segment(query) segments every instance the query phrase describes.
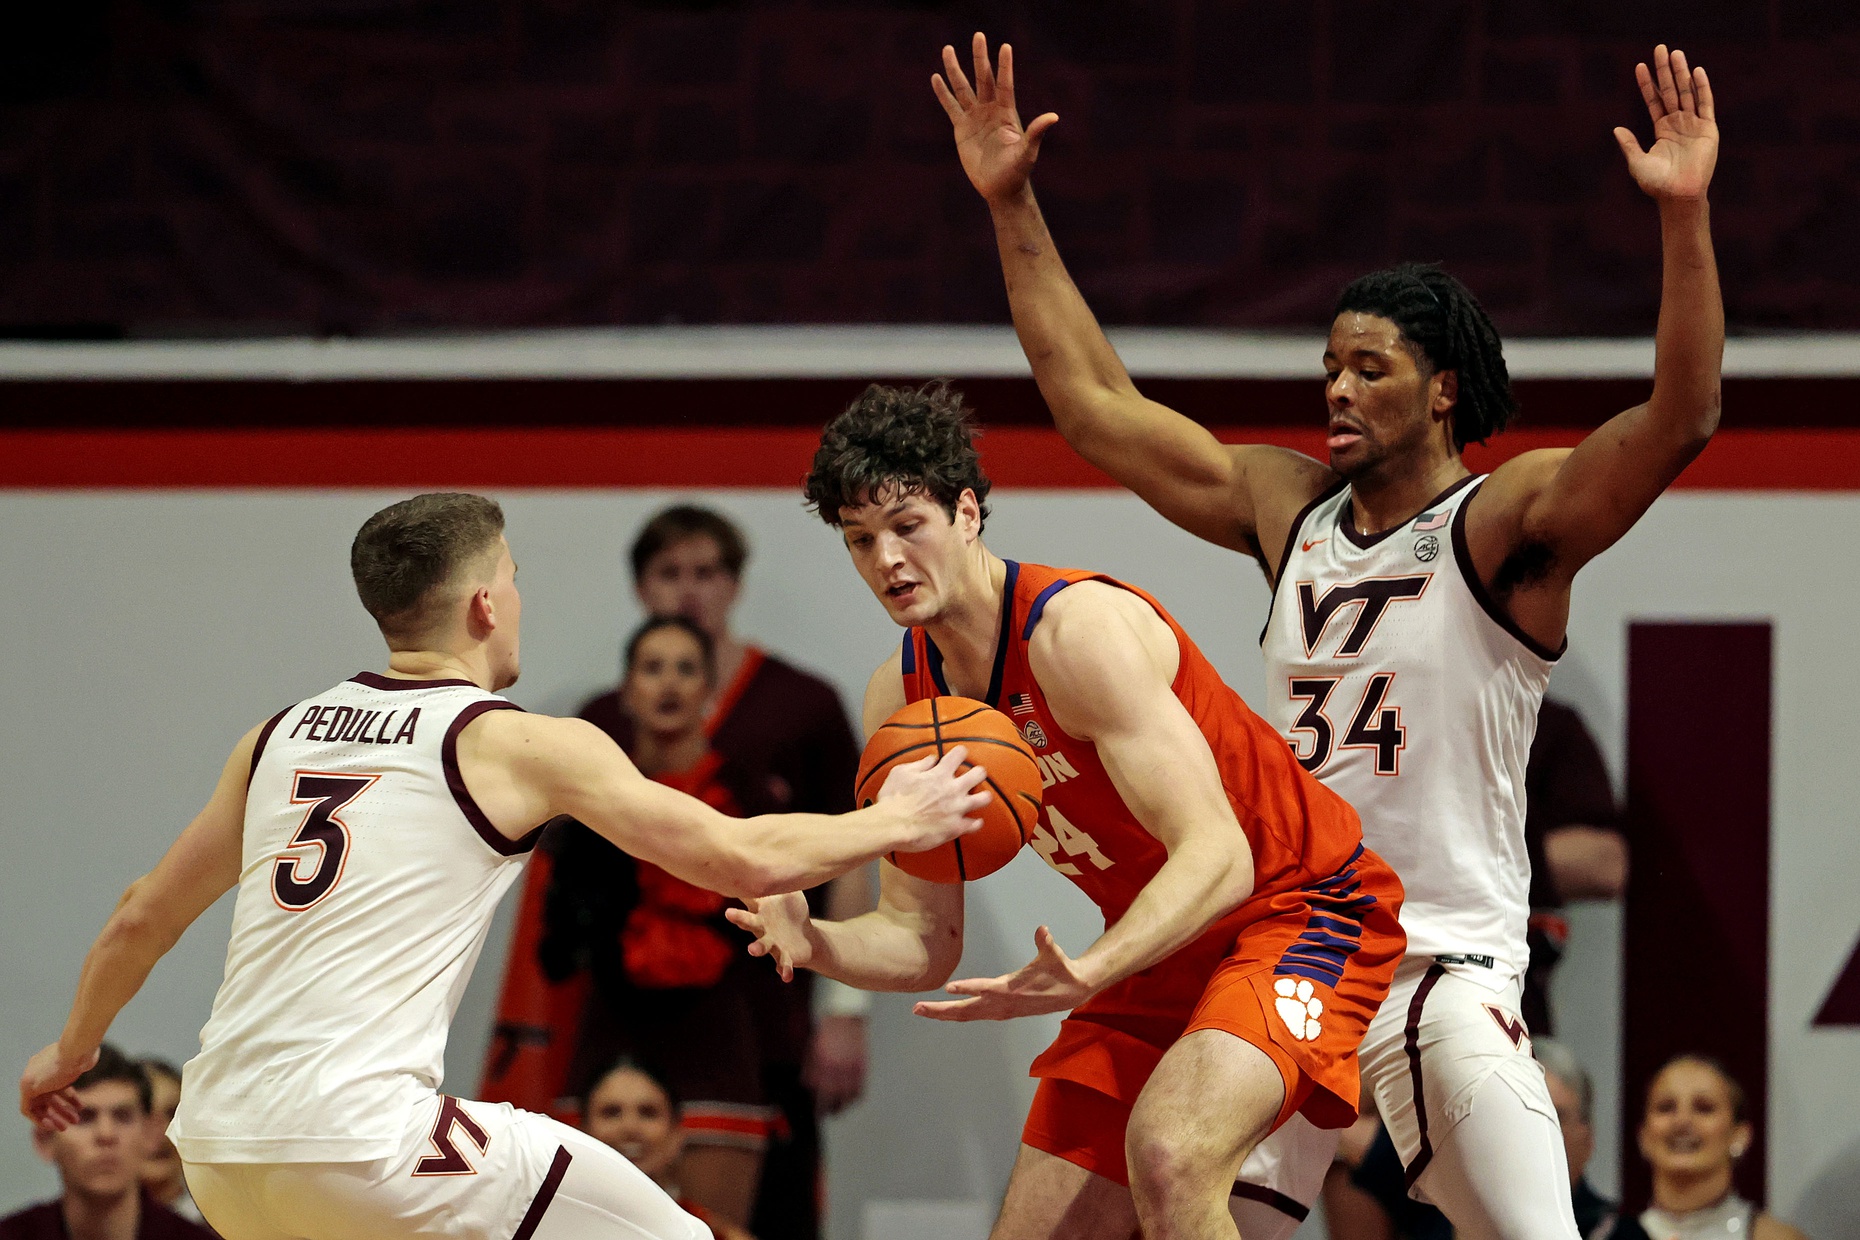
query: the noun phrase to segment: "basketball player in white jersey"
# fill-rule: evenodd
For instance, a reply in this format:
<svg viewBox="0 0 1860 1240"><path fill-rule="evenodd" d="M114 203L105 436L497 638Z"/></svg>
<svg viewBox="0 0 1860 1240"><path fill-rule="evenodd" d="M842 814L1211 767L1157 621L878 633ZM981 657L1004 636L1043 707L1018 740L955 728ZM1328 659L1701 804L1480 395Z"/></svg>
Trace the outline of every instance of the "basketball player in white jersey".
<svg viewBox="0 0 1860 1240"><path fill-rule="evenodd" d="M518 874L542 822L569 813L633 854L711 890L746 896L808 888L899 847L920 850L972 830L984 798L950 760L904 769L870 809L839 817L797 814L735 820L643 776L593 724L526 713L496 693L517 681L520 601L500 507L482 496L418 496L378 512L359 531L350 554L358 591L391 648L386 673L364 672L277 714L239 740L207 805L152 872L132 884L87 957L64 1035L32 1059L20 1081L22 1112L57 1130L76 1120L72 1080L92 1064L111 1021L191 922L229 888L238 886L226 972L170 1130L196 1203L225 1240L386 1240L411 1235L497 1240L698 1240L709 1232L614 1150L544 1116L438 1094L447 1029L500 897Z"/></svg>
<svg viewBox="0 0 1860 1240"><path fill-rule="evenodd" d="M950 47L932 87L952 121L962 164L992 212L1016 329L1058 427L1080 453L1190 532L1258 559L1276 590L1266 630L1267 709L1306 767L1356 805L1368 844L1392 863L1407 889L1408 956L1361 1049L1363 1068L1417 1194L1438 1204L1466 1238L1576 1240L1556 1117L1518 1012L1527 915L1523 777L1540 698L1564 639L1572 579L1581 566L1617 541L1701 450L1717 425L1724 324L1705 202L1718 144L1707 75L1664 47L1636 71L1656 139L1646 151L1626 128L1615 131L1633 179L1658 203L1665 254L1653 394L1570 449L1525 452L1482 479L1469 475L1460 449L1501 429L1514 406L1498 337L1477 301L1437 267L1410 266L1373 274L1344 290L1325 351L1329 462L1270 446L1231 446L1138 392L1061 263L1028 184L1042 135L1059 119L1049 112L1023 127L1016 111L1011 50L1002 46L998 73L977 33L971 86ZM1256 1149L1235 1188L1234 1213L1247 1240L1288 1235L1318 1194L1335 1138L1294 1122Z"/></svg>

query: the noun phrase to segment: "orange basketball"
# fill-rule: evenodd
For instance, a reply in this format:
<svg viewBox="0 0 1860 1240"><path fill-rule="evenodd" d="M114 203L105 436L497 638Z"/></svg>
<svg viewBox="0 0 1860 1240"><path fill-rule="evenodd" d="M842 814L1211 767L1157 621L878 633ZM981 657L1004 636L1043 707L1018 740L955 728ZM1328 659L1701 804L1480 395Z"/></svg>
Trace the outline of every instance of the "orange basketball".
<svg viewBox="0 0 1860 1240"><path fill-rule="evenodd" d="M981 814L985 825L970 834L923 852L893 852L887 858L905 872L930 881L952 883L980 878L1006 866L1034 831L1042 798L1042 776L1032 750L1007 716L979 701L946 695L911 703L893 715L875 732L864 750L855 787L856 803L862 807L872 804L893 766L943 754L957 745L966 746L968 765L981 765L986 771L984 787L993 797Z"/></svg>

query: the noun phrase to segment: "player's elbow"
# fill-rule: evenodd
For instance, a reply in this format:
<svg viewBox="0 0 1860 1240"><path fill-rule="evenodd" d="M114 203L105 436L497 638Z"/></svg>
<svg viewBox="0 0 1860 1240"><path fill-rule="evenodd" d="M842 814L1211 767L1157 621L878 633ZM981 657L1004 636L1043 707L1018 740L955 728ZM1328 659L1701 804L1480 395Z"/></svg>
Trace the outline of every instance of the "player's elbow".
<svg viewBox="0 0 1860 1240"><path fill-rule="evenodd" d="M1218 866L1211 870L1215 880L1210 902L1220 908L1220 916L1237 908L1253 895L1256 879L1250 847L1226 853Z"/></svg>

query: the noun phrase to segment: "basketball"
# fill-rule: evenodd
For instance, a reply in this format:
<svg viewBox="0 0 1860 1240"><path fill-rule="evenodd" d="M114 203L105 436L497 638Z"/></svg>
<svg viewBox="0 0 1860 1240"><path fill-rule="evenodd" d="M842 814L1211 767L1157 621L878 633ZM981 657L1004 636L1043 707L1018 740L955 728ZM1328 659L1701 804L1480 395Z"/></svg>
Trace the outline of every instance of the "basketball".
<svg viewBox="0 0 1860 1240"><path fill-rule="evenodd" d="M1010 862L1034 830L1042 800L1042 776L1032 751L1008 716L981 702L961 697L946 696L922 700L903 707L878 728L864 750L855 787L856 803L863 808L873 803L893 766L943 754L957 745L966 746L971 764L983 766L987 773L983 786L993 797L981 814L985 825L968 835L923 852L892 852L886 858L910 875L940 883L964 882L991 874Z"/></svg>

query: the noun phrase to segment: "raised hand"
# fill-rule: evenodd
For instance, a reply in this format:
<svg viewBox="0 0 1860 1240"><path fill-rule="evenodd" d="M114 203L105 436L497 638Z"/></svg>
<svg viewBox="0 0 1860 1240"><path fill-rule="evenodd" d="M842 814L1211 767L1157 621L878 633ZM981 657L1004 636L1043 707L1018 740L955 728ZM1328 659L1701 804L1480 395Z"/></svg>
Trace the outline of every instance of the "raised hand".
<svg viewBox="0 0 1860 1240"><path fill-rule="evenodd" d="M925 1001L914 1004L914 1013L935 1019L953 1021L996 1020L1071 1010L1089 998L1094 988L1059 945L1049 929L1042 925L1035 933L1036 958L1013 974L989 979L967 979L950 982L945 988L948 993L969 997L951 1001Z"/></svg>
<svg viewBox="0 0 1860 1240"><path fill-rule="evenodd" d="M1683 52L1660 45L1655 50L1652 70L1644 63L1636 65L1636 77L1654 125L1654 143L1644 152L1630 129L1618 127L1613 131L1628 162L1630 173L1643 191L1658 200L1703 200L1715 166L1718 138L1711 87L1704 68L1688 66Z"/></svg>
<svg viewBox="0 0 1860 1240"><path fill-rule="evenodd" d="M57 1043L46 1047L31 1058L20 1080L20 1112L37 1126L48 1131L62 1131L79 1121L81 1106L71 1085L81 1075L96 1063L100 1052L96 1050L76 1059L67 1058Z"/></svg>
<svg viewBox="0 0 1860 1240"><path fill-rule="evenodd" d="M894 845L902 851L924 851L980 828L982 820L976 817L989 803L991 793L976 790L986 776L985 768L978 766L961 769L968 756L965 747L955 746L939 760L932 756L893 768L877 796L880 801L902 798L909 817L908 834Z"/></svg>
<svg viewBox="0 0 1860 1240"><path fill-rule="evenodd" d="M947 44L943 49L944 74L932 74L932 90L951 120L962 165L978 192L989 202L1008 199L1024 190L1045 133L1060 119L1048 111L1023 128L1016 107L1011 45L1001 44L998 70L991 65L986 37L978 31L972 40L973 88L962 70L955 49Z"/></svg>
<svg viewBox="0 0 1860 1240"><path fill-rule="evenodd" d="M783 981L792 981L795 968L806 966L812 960L814 945L811 916L805 896L798 892L745 900L745 908L726 908L726 918L756 938L746 949L753 956L768 956L773 959Z"/></svg>

